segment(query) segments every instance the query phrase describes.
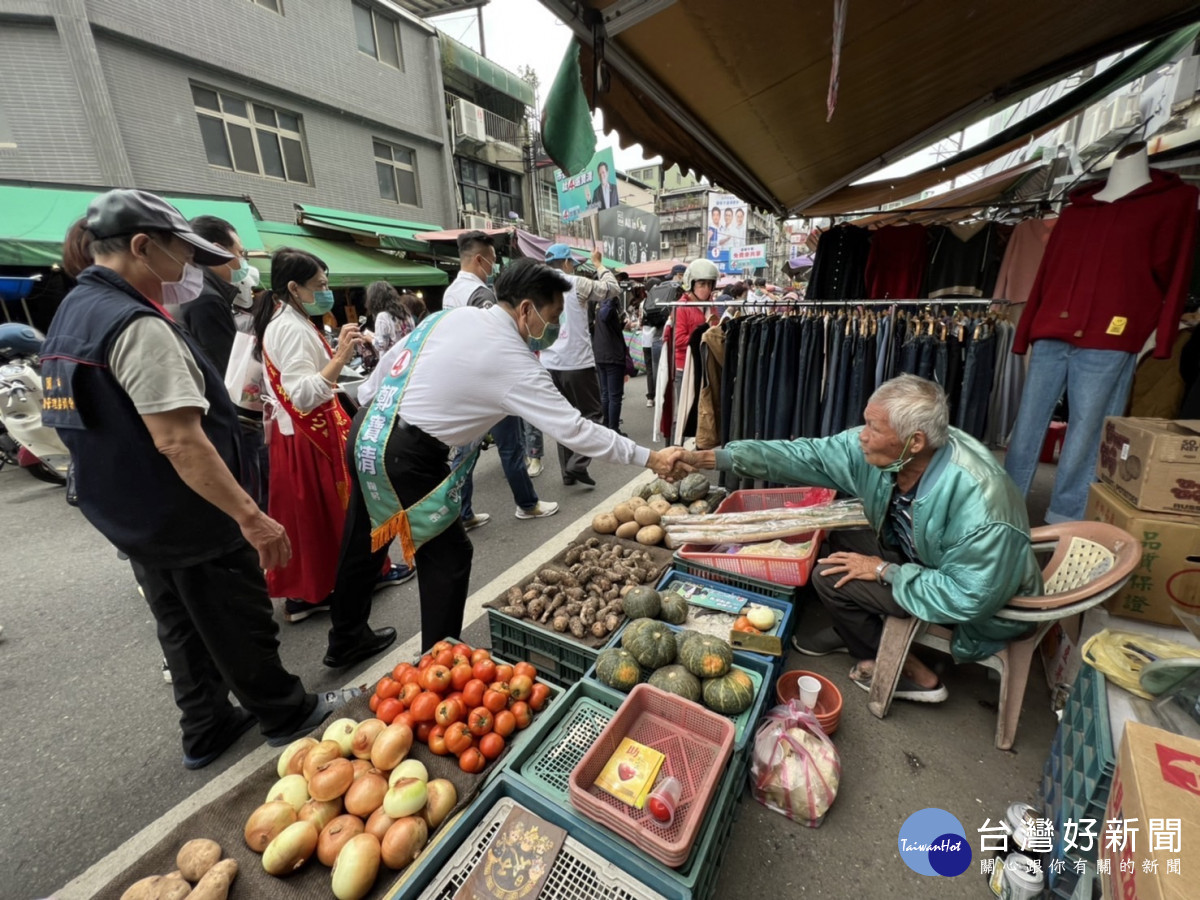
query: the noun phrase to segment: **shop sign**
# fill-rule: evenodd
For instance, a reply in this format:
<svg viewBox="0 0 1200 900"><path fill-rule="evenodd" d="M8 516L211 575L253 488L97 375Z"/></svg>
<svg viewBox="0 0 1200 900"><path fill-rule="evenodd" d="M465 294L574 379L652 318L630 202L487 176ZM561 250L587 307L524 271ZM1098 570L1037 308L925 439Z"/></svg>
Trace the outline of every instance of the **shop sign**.
<svg viewBox="0 0 1200 900"><path fill-rule="evenodd" d="M733 249L730 254L730 270L735 271L742 271L766 266L766 244L753 244Z"/></svg>
<svg viewBox="0 0 1200 900"><path fill-rule="evenodd" d="M603 254L627 264L633 264L656 260L660 258L660 224L658 215L631 207L621 207L599 211L598 215L599 229L603 245Z"/></svg>

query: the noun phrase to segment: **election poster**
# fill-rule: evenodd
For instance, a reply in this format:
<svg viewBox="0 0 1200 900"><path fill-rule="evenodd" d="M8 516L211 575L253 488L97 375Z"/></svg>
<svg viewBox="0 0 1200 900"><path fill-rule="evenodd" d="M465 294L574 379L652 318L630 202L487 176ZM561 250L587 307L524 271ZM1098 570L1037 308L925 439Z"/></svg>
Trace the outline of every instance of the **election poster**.
<svg viewBox="0 0 1200 900"><path fill-rule="evenodd" d="M627 264L632 264L657 260L660 255L660 221L656 214L631 207L620 207L599 211L598 216L599 231L602 239L604 255Z"/></svg>
<svg viewBox="0 0 1200 900"><path fill-rule="evenodd" d="M618 188L612 147L608 147L597 151L585 168L574 176L568 176L559 169L554 170L561 222L565 223L574 222L603 210L614 208L619 204Z"/></svg>
<svg viewBox="0 0 1200 900"><path fill-rule="evenodd" d="M710 193L706 223L707 233L707 257L716 264L721 273L731 273L740 271L741 267L733 265L732 252L745 244L747 235L747 221L749 212L747 204L732 194Z"/></svg>

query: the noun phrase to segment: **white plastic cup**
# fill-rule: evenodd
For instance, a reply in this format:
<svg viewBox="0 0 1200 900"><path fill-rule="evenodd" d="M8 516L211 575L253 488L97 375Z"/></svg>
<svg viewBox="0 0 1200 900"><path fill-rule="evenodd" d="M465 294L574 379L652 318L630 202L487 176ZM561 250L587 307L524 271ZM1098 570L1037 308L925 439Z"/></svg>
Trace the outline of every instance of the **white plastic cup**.
<svg viewBox="0 0 1200 900"><path fill-rule="evenodd" d="M821 683L816 677L810 676L801 676L797 681L800 702L806 708L810 710L814 709L817 703L821 689Z"/></svg>
<svg viewBox="0 0 1200 900"><path fill-rule="evenodd" d="M645 807L652 817L665 827L670 827L674 822L676 810L682 793L682 785L674 776L667 776L660 780L653 791L648 795Z"/></svg>

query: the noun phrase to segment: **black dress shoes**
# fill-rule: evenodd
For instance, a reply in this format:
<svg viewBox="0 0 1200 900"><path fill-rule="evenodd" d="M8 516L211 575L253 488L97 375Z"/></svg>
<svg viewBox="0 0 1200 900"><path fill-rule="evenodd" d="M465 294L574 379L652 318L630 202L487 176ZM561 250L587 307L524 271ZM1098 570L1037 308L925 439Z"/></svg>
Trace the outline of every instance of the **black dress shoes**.
<svg viewBox="0 0 1200 900"><path fill-rule="evenodd" d="M354 647L340 652L328 652L324 658L323 663L326 667L335 668L349 667L378 654L389 647L396 641L397 631L391 627L385 627L371 631L371 637L364 640Z"/></svg>
<svg viewBox="0 0 1200 900"><path fill-rule="evenodd" d="M593 477L588 473L586 469L580 469L571 471L564 476L564 482L569 484L577 482L589 486L595 486L596 483ZM568 482L566 479L572 479Z"/></svg>

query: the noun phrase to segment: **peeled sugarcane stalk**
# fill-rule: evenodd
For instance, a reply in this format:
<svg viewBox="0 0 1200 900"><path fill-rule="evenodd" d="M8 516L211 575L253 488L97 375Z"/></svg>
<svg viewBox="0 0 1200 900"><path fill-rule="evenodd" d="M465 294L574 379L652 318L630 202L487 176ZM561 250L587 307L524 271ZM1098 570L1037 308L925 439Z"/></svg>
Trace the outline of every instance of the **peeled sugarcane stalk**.
<svg viewBox="0 0 1200 900"><path fill-rule="evenodd" d="M810 521L816 523L814 527L823 527L824 522L835 522L844 518L857 520L863 518L863 506L860 500L843 500L822 506L793 508L783 507L764 510L703 515L663 516L662 526L670 530L682 526L722 526L757 522L794 521Z"/></svg>

